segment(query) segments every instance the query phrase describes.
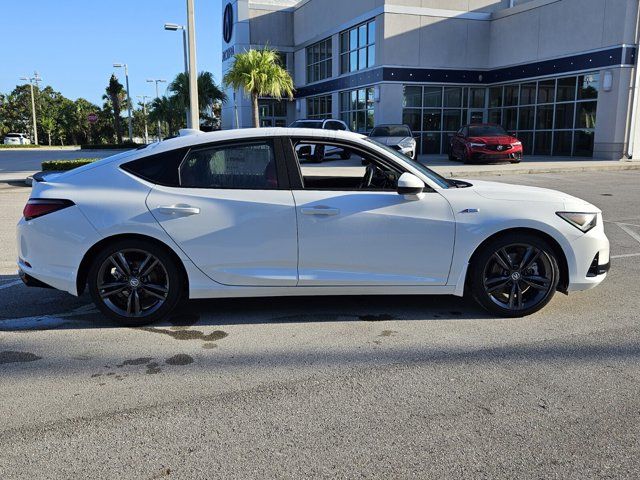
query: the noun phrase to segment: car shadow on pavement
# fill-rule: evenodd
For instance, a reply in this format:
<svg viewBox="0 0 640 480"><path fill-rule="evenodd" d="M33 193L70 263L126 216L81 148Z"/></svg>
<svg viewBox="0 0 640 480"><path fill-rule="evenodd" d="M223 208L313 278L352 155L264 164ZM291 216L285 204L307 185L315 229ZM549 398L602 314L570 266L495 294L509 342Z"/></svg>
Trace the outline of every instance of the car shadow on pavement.
<svg viewBox="0 0 640 480"><path fill-rule="evenodd" d="M192 300L182 303L169 318L150 325L154 327L174 327L238 325L263 325L302 323L341 322L428 321L482 319L493 318L471 301L451 296L394 295L390 296L328 296ZM38 289L16 285L0 292L0 303L7 307L0 317L0 331L23 331L67 328L74 329L117 328L120 326L102 315L93 305L89 296L85 294L78 298L54 290ZM0 286L18 283L15 276L0 280Z"/></svg>

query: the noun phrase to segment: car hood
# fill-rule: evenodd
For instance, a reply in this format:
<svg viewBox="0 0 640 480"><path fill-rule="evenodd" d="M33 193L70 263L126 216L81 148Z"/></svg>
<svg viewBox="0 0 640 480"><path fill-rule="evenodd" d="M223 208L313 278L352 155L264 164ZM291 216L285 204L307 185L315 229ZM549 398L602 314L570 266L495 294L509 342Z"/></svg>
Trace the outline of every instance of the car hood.
<svg viewBox="0 0 640 480"><path fill-rule="evenodd" d="M515 137L505 135L503 136L498 136L476 137L470 137L468 140L475 143L484 143L488 145L512 144L518 141Z"/></svg>
<svg viewBox="0 0 640 480"><path fill-rule="evenodd" d="M384 145L390 146L393 145L399 145L399 144L412 139L412 137L407 136L403 137L397 136L393 136L391 137L370 137L374 140Z"/></svg>
<svg viewBox="0 0 640 480"><path fill-rule="evenodd" d="M580 211L595 212L601 212L598 208L591 204L581 199L559 191L543 188L508 184L496 182L482 181L473 180L468 182L472 184L472 188L476 194L487 199L503 201L516 201L528 203L550 203L557 204L562 203L566 209L576 209Z"/></svg>

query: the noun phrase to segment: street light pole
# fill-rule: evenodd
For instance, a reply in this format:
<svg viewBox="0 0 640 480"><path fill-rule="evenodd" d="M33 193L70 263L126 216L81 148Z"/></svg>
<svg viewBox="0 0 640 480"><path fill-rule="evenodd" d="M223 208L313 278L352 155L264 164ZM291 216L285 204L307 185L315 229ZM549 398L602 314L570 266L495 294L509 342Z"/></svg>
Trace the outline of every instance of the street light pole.
<svg viewBox="0 0 640 480"><path fill-rule="evenodd" d="M133 141L132 114L131 107L131 98L129 84L128 68L127 64L118 63L114 63L113 66L115 68L120 68L124 67L125 73L126 85L127 97L128 123L129 139L132 143Z"/></svg>
<svg viewBox="0 0 640 480"><path fill-rule="evenodd" d="M143 116L144 126L145 144L149 144L148 137L148 131L147 118L146 103L146 99L151 97L145 95L141 95L143 96L137 96L137 98L142 98Z"/></svg>
<svg viewBox="0 0 640 480"><path fill-rule="evenodd" d="M191 74L189 75L190 121L192 128L200 129L198 97L197 72L196 51L195 26L195 21L194 0L187 0L188 56L189 56L188 69Z"/></svg>
<svg viewBox="0 0 640 480"><path fill-rule="evenodd" d="M150 83L155 83L156 94L156 98L159 99L159 91L158 84L161 83L166 83L166 80L162 79L147 79L146 81ZM160 119L158 116L157 123L157 131L158 141L162 141L161 128Z"/></svg>
<svg viewBox="0 0 640 480"><path fill-rule="evenodd" d="M183 39L184 70L185 76L188 83L189 79L189 68L188 59L187 36L187 30L185 26L172 23L164 23L164 29L170 31L174 31L181 30ZM186 108L186 114L187 128L192 128L191 122L190 109L188 105Z"/></svg>
<svg viewBox="0 0 640 480"><path fill-rule="evenodd" d="M32 117L34 137L34 144L38 146L38 137L37 126L36 113L34 92L33 85L34 81L37 84L41 79L36 71L34 73L34 77L22 77L19 79L28 81L30 86L31 101L32 113Z"/></svg>

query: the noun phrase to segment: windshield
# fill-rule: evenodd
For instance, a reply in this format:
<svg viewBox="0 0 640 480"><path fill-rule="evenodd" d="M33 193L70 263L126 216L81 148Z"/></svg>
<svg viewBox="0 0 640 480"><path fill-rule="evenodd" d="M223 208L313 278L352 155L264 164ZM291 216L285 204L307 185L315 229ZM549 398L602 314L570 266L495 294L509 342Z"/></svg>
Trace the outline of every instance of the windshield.
<svg viewBox="0 0 640 480"><path fill-rule="evenodd" d="M446 179L427 167L405 155L394 149L380 143L370 138L365 139L383 149L395 157L409 164L414 168L430 179L443 189L447 189L455 186L455 184Z"/></svg>
<svg viewBox="0 0 640 480"><path fill-rule="evenodd" d="M299 120L294 122L291 126L293 128L305 128L322 129L323 123L322 121L309 121Z"/></svg>
<svg viewBox="0 0 640 480"><path fill-rule="evenodd" d="M499 136L503 136L508 135L506 131L500 126L496 125L477 125L473 126L469 126L469 137L476 137Z"/></svg>
<svg viewBox="0 0 640 480"><path fill-rule="evenodd" d="M369 136L372 137L408 137L412 136L410 129L406 126L402 125L398 125L396 126L383 126L375 127L371 132Z"/></svg>

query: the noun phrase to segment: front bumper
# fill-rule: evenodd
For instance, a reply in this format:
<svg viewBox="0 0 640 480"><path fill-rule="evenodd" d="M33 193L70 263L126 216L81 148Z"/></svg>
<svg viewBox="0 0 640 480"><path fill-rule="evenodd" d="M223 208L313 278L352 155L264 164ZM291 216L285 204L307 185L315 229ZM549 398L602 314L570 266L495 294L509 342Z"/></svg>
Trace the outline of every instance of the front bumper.
<svg viewBox="0 0 640 480"><path fill-rule="evenodd" d="M569 279L568 292L587 290L595 287L601 283L606 277L610 269L610 243L604 232L601 215L598 219L598 226L589 232L583 235L571 242L572 258L567 258L569 270Z"/></svg>
<svg viewBox="0 0 640 480"><path fill-rule="evenodd" d="M522 151L513 151L501 153L501 152L490 151L482 149L484 150L471 150L468 157L473 162L505 161L518 161L522 160Z"/></svg>

